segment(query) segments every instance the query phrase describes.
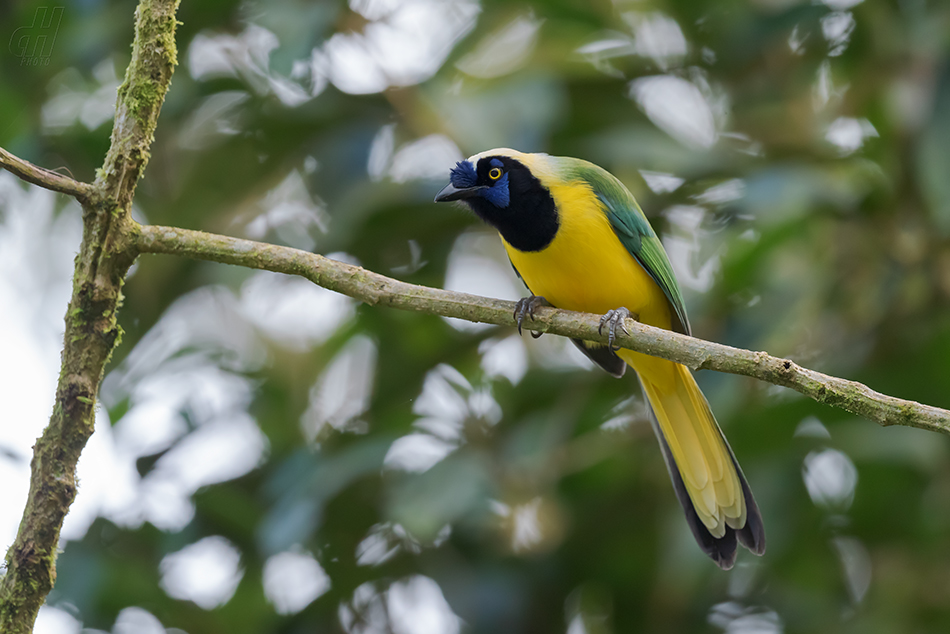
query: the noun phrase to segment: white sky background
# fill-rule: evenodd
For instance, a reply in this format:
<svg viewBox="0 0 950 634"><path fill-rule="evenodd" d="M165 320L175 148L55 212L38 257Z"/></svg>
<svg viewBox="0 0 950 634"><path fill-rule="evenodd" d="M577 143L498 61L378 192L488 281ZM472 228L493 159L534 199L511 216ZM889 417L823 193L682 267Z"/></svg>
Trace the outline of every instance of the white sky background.
<svg viewBox="0 0 950 634"><path fill-rule="evenodd" d="M267 346L274 343L302 351L319 344L352 315L353 302L302 281L258 272L238 292L204 288L180 298L103 387L103 399L131 397L132 410L113 428L103 412L80 464L81 491L64 527L63 539L80 539L98 514L127 527L148 521L167 531L181 530L194 514L190 496L201 486L241 476L267 458L266 440L246 411L254 387L239 374L220 369L213 355L233 351L239 369L253 369L267 362ZM290 78L276 73L269 67L269 55L280 43L276 35L250 22L240 34L202 33L189 46L186 69L198 81L223 76L241 77L247 89L209 96L193 115L179 141L182 151L198 150L243 130L242 106L251 94L274 97L290 109L317 97L329 82L344 92L363 94L426 81L438 70L456 42L472 29L481 7L475 0L351 0L351 7L370 21L362 34L337 34L295 65ZM0 353L17 363L0 364L0 398L10 413L0 433L0 547L12 542L27 495L31 446L49 420L60 364L64 316L81 228L78 204L0 173ZM610 59L630 54L652 59L660 73L629 82L628 97L656 126L687 147L707 150L728 133L728 99L698 70L681 68L690 46L677 23L660 12L626 13L627 34L612 33L579 49L597 68L611 73ZM243 572L240 552L223 538L209 537L163 560L163 586L169 594L209 608L229 600ZM55 136L79 124L97 131L112 115L117 78L111 59L104 59L88 80L71 68L53 80L43 115L43 132ZM458 631L458 623L433 580L416 576L386 589L364 586L339 615L343 621L384 601L411 634ZM315 246L305 232L325 231L328 214L299 171L294 171L261 201L261 216L247 226L250 233L275 229L279 238L307 249ZM392 125L380 130L367 170L372 178L398 181L442 175L463 155L451 138L436 134L395 146ZM513 298L522 293L496 243L486 244L485 234L466 234L455 244L446 285L452 289ZM298 549L272 557L265 568L265 591L276 610L288 614L301 609L329 588L330 581L311 554ZM542 22L522 15L492 34L459 63L460 71L481 78L510 74L530 58ZM457 447L461 439L452 434L455 413L441 411L420 419L417 431L392 447L386 468L425 470ZM698 239L673 236L667 243L677 273L686 285L702 292L712 283L719 256L697 264ZM517 384L527 366L527 351L521 338L486 341L484 366L487 374L506 375L496 368L519 368L505 377ZM831 116L823 137L843 155L857 151L876 132L866 120ZM861 0L826 0L834 11L822 26L833 56L846 48L854 25L848 9ZM811 455L805 474L811 494L823 502L835 493L837 454ZM590 366L574 349L548 336L530 345L536 362L557 367ZM70 634L80 631L80 617L45 607L36 630L44 634ZM162 625L146 611L131 607L120 615L113 632L163 632ZM668 210L673 225L697 234L707 207L722 202L711 195L689 208ZM143 480L135 470L135 459L173 445L187 432L181 414L186 411L200 428L167 454ZM308 437L315 438L324 422L336 426L317 382L311 409L301 422ZM827 69L816 81L816 111L836 104ZM493 398L469 386L460 407L492 411ZM676 174L647 173L647 183L658 191L670 191L683 182ZM514 45L510 56L492 55L499 42ZM171 356L193 345L210 352ZM301 581L281 585L281 571ZM853 544L838 549L853 560ZM443 367L430 376L449 376ZM455 328L478 328L453 321ZM401 169L412 161L413 174Z"/></svg>

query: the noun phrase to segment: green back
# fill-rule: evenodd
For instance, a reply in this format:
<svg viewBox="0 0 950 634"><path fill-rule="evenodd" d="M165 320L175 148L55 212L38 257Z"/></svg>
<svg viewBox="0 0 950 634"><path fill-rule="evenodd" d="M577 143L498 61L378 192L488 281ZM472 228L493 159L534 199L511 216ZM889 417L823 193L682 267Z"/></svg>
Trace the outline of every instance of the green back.
<svg viewBox="0 0 950 634"><path fill-rule="evenodd" d="M673 308L673 330L687 335L691 332L682 295L667 255L658 237L633 196L619 180L607 171L589 162L569 157L553 158L557 165L563 167L562 177L568 180L580 180L588 183L603 205L609 220L620 241L645 269L662 290Z"/></svg>

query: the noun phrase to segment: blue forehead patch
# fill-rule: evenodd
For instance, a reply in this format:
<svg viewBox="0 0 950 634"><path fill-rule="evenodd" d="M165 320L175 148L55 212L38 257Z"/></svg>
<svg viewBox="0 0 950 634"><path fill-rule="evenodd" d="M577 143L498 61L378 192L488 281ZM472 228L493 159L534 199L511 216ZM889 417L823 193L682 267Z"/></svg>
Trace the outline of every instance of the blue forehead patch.
<svg viewBox="0 0 950 634"><path fill-rule="evenodd" d="M477 181L477 174L473 165L467 160L458 161L455 167L451 169L450 176L450 180L453 186L460 189L475 186Z"/></svg>
<svg viewBox="0 0 950 634"><path fill-rule="evenodd" d="M500 168L503 167L503 163L501 160L497 159L492 159L490 163L491 166Z"/></svg>

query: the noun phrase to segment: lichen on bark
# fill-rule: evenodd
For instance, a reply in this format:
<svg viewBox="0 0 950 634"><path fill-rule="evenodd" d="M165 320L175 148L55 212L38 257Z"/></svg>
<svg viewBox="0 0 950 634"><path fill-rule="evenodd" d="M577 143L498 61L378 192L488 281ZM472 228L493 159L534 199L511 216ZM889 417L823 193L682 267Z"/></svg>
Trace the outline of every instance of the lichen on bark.
<svg viewBox="0 0 950 634"><path fill-rule="evenodd" d="M56 580L55 562L62 523L77 492L76 467L80 454L95 427L95 404L104 369L122 335L115 316L122 299L122 285L135 256L135 224L129 215L135 187L145 168L157 120L177 59L174 41L178 0L142 0L137 9L132 58L117 99L116 115L109 152L93 186L43 174L25 162L2 157L4 166L60 191L76 196L83 205L83 238L75 263L72 297L66 312L63 359L50 423L34 447L29 495L16 539L5 555L6 572L0 580L0 632L7 634L31 633L39 609Z"/></svg>

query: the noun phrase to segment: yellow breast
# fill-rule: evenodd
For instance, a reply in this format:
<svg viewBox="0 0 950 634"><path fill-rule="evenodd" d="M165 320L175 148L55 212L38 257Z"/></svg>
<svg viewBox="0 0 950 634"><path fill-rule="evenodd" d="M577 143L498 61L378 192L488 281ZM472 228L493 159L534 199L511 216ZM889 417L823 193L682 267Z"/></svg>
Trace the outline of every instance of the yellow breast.
<svg viewBox="0 0 950 634"><path fill-rule="evenodd" d="M573 182L549 187L558 209L561 224L554 239L545 249L538 252L520 252L505 241L505 247L512 262L533 294L545 297L554 307L601 314L618 307L627 307L641 322L669 329L671 325L669 304L661 289L618 239L599 201L586 183Z"/></svg>

